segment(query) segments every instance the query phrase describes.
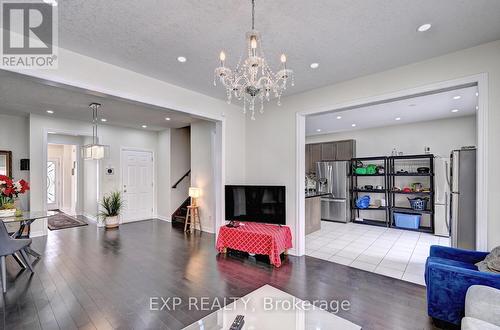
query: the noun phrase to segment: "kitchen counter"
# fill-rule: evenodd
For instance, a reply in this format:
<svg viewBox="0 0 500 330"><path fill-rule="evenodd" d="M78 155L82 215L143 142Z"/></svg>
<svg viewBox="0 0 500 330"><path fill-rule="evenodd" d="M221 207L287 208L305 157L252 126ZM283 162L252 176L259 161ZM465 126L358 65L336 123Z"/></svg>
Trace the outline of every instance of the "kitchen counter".
<svg viewBox="0 0 500 330"><path fill-rule="evenodd" d="M331 196L327 193L309 192L311 193L306 193L305 206L305 231L306 235L312 233L321 229L321 196Z"/></svg>
<svg viewBox="0 0 500 330"><path fill-rule="evenodd" d="M318 192L306 192L305 195L306 200L308 198L321 197L326 196L330 196L332 195L328 193Z"/></svg>

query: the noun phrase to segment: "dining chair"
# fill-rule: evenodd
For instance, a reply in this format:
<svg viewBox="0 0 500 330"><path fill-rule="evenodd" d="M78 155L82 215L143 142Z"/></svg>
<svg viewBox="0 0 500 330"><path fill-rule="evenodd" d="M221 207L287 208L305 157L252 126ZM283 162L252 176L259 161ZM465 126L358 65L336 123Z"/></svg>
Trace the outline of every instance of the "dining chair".
<svg viewBox="0 0 500 330"><path fill-rule="evenodd" d="M32 265L24 249L30 245L32 241L31 239L15 239L10 237L4 224L1 220L0 231L0 254L1 262L2 280L2 284L3 292L6 293L6 256L10 255L14 255L18 252L20 253L20 257L30 270L32 273L33 271Z"/></svg>

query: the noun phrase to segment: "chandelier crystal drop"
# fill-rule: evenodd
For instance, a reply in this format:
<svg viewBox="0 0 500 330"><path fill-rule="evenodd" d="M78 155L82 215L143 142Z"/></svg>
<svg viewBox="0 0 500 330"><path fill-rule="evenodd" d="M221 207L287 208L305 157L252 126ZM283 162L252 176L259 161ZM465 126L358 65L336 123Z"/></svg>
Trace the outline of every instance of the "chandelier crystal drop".
<svg viewBox="0 0 500 330"><path fill-rule="evenodd" d="M255 108L259 106L259 112L264 114L264 101L270 101L271 98L277 98L277 105L281 105L280 99L283 93L286 90L289 80L294 87L294 74L292 70L288 69L286 65L287 59L285 54L280 55L281 67L276 73L271 69L266 60L263 53L260 34L255 28L255 0L252 0L252 30L246 33L247 55L247 59L239 61L234 71L225 66L226 56L225 52L221 51L219 56L220 66L215 69L214 80L214 86L216 86L217 77L226 90L227 96L227 102L231 103L233 97L243 102L243 113L251 112L251 120L255 120Z"/></svg>

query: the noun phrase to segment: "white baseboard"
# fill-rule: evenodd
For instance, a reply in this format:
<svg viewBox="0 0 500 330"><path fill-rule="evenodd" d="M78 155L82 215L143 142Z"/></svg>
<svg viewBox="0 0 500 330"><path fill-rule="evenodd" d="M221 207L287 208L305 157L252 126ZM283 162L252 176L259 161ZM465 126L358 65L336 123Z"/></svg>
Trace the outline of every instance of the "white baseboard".
<svg viewBox="0 0 500 330"><path fill-rule="evenodd" d="M83 212L83 216L94 222L97 222L97 217L94 215L88 214L90 213Z"/></svg>
<svg viewBox="0 0 500 330"><path fill-rule="evenodd" d="M157 215L153 217L156 219L157 219L168 222L171 222L171 219L172 218L163 216Z"/></svg>
<svg viewBox="0 0 500 330"><path fill-rule="evenodd" d="M202 229L201 227L202 232L205 232L213 234L216 232L212 229L210 229L202 227Z"/></svg>

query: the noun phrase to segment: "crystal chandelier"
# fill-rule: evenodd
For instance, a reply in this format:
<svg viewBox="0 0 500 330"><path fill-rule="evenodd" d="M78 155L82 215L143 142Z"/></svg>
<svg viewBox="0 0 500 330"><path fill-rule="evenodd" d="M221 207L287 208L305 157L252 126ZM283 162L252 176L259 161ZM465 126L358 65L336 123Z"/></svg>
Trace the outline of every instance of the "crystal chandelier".
<svg viewBox="0 0 500 330"><path fill-rule="evenodd" d="M102 105L98 103L92 103L88 106L92 111L92 118L93 128L92 143L82 146L82 158L86 160L97 160L104 159L109 157L109 145L104 145L98 144L98 110Z"/></svg>
<svg viewBox="0 0 500 330"><path fill-rule="evenodd" d="M271 97L277 98L277 104L281 105L280 101L283 91L286 90L288 80L291 80L291 85L294 86L294 74L292 70L286 68L286 63L287 59L285 54L281 54L281 68L278 72L274 73L265 59L261 43L261 34L254 28L255 14L255 0L252 0L252 29L246 35L247 52L248 56L242 63L241 57L234 71L225 66L226 55L223 50L220 53L220 66L215 69L214 85L216 85L217 76L226 89L227 95L227 102L230 103L233 97L243 101L243 113L247 114L247 107L251 114L251 119L255 121L255 104L260 102L260 113L264 113L264 100L269 101Z"/></svg>

